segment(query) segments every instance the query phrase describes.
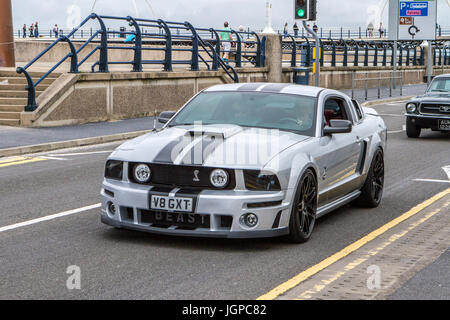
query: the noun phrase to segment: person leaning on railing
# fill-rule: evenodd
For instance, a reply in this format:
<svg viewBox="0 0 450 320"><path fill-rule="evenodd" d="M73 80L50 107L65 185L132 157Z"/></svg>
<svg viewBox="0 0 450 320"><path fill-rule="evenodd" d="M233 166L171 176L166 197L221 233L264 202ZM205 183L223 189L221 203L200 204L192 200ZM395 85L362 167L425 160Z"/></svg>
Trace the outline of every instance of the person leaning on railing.
<svg viewBox="0 0 450 320"><path fill-rule="evenodd" d="M232 31L230 27L228 22L224 22L224 29L225 30L220 33L220 37L222 44L224 53L222 58L225 63L229 65L229 62L231 47L233 39L231 31Z"/></svg>

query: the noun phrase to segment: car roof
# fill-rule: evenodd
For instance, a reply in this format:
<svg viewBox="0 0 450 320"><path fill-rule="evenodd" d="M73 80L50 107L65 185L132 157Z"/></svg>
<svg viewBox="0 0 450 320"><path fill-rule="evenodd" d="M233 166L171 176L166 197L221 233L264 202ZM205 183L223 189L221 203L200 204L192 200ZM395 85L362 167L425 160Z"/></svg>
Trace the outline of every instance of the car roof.
<svg viewBox="0 0 450 320"><path fill-rule="evenodd" d="M259 92L274 93L295 94L305 96L313 97L317 97L324 88L286 83L238 83L234 84L215 85L203 91L206 92L233 91Z"/></svg>
<svg viewBox="0 0 450 320"><path fill-rule="evenodd" d="M450 74L441 74L443 75L438 75L433 78L450 78Z"/></svg>

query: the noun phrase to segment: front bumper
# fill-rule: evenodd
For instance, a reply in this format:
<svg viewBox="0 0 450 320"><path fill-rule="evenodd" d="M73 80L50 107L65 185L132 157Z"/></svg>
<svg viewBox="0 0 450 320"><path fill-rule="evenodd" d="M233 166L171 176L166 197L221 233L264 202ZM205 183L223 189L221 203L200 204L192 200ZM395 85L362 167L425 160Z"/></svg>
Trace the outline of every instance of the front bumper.
<svg viewBox="0 0 450 320"><path fill-rule="evenodd" d="M102 201L101 221L105 224L118 228L122 228L158 234L182 236L222 238L259 238L283 236L288 234L288 224L290 213L290 203L285 201L286 192L263 192L228 190L205 190L196 195L196 204L194 214L208 215L210 219L210 228L186 229L175 225L162 227L148 222L143 222L142 215L154 213L150 208L149 200L153 187L135 184L124 181L117 181L105 179L101 193ZM247 213L255 213L258 217L258 223L253 229L241 224L240 217ZM272 205L258 208L248 208L247 203L264 203ZM221 222L224 217L232 217L231 224L224 226ZM108 209L108 203L113 203L117 209L114 215Z"/></svg>
<svg viewBox="0 0 450 320"><path fill-rule="evenodd" d="M411 123L418 126L422 128L428 128L437 131L439 131L439 120L450 120L450 114L449 116L443 115L433 115L413 114L405 114L407 118L407 121L411 121Z"/></svg>

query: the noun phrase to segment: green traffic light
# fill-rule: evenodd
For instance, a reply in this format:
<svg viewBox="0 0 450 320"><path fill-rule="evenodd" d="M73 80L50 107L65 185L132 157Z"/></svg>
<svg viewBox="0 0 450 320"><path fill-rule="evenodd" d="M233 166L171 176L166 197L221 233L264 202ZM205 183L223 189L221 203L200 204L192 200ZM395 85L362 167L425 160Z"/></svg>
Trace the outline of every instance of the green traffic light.
<svg viewBox="0 0 450 320"><path fill-rule="evenodd" d="M297 13L298 16L302 18L303 17L305 16L305 11L303 9L299 9Z"/></svg>

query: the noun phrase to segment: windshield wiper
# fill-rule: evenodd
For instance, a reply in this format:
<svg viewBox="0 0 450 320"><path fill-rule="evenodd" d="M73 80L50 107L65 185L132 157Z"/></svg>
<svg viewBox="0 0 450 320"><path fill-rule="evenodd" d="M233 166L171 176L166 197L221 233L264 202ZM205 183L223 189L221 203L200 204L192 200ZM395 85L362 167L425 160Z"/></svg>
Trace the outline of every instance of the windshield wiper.
<svg viewBox="0 0 450 320"><path fill-rule="evenodd" d="M450 91L439 89L434 89L430 91L433 92L441 92L450 93Z"/></svg>

